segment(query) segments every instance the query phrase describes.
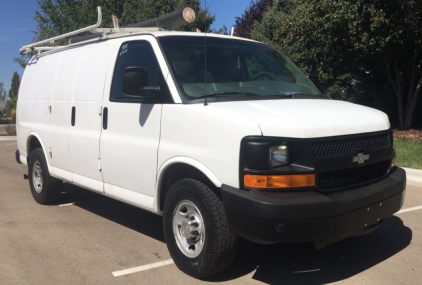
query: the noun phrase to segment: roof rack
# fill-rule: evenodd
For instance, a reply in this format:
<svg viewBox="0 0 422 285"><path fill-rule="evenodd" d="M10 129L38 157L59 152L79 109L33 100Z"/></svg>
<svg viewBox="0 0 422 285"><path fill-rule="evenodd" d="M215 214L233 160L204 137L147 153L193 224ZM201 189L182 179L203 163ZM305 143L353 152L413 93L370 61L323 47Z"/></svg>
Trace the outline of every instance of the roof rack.
<svg viewBox="0 0 422 285"><path fill-rule="evenodd" d="M189 7L183 8L176 11L153 19L138 23L128 27L120 28L118 24L118 20L116 16L112 15L113 24L114 28L97 28L101 25L102 19L102 11L100 6L97 7L98 15L97 24L58 36L31 44L24 46L20 49L20 54L23 55L35 51L39 54L43 51L48 51L66 48L67 46L45 46L45 44L52 44L57 40L69 37L86 32L91 32L93 35L80 36L71 38L69 40L69 45L78 44L104 39L117 37L130 34L148 32L155 32L186 24L192 23L195 19L195 13L193 9Z"/></svg>

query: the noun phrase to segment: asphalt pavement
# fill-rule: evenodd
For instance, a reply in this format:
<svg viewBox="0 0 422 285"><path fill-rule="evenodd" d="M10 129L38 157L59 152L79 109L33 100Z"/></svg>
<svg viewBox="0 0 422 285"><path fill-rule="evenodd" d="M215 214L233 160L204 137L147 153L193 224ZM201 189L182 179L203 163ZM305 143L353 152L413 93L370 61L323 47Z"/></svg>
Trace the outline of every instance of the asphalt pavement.
<svg viewBox="0 0 422 285"><path fill-rule="evenodd" d="M317 251L310 243L294 244L261 245L241 241L237 255L231 267L226 271L206 281L196 280L179 271L172 262L164 241L161 217L69 184L65 184L62 197L56 205L46 206L39 205L33 200L28 183L22 176L28 172L26 166L17 164L14 153L17 147L15 140L0 140L0 284L185 284L216 283L243 284L422 284L422 186L417 183L408 183L406 200L401 212L388 219L374 232L365 236L348 238Z"/></svg>

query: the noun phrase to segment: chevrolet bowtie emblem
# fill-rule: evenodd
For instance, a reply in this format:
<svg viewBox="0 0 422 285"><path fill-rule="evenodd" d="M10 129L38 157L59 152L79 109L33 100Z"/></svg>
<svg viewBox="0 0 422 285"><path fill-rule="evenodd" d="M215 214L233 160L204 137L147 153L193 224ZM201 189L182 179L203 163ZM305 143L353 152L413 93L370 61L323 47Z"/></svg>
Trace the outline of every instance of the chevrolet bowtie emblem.
<svg viewBox="0 0 422 285"><path fill-rule="evenodd" d="M359 162L357 163L361 164L365 163L366 160L369 160L369 154L358 153L358 155L353 157L353 162Z"/></svg>

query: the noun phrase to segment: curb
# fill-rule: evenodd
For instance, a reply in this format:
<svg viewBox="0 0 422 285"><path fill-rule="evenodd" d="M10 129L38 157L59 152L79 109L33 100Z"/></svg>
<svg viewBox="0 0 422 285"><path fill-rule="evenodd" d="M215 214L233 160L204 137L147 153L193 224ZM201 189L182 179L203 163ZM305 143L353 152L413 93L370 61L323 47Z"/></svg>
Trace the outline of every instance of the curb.
<svg viewBox="0 0 422 285"><path fill-rule="evenodd" d="M422 186L422 170L406 168L402 168L406 171L407 180L409 185Z"/></svg>

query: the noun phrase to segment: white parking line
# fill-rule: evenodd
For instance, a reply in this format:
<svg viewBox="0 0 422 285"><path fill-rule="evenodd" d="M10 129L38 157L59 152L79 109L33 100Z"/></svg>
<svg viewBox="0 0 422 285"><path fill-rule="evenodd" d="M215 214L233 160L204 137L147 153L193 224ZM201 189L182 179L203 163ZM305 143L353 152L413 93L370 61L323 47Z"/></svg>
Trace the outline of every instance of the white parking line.
<svg viewBox="0 0 422 285"><path fill-rule="evenodd" d="M314 269L312 270L297 271L293 271L292 273L294 274L299 273L308 273L320 271L320 269Z"/></svg>
<svg viewBox="0 0 422 285"><path fill-rule="evenodd" d="M401 210L400 211L396 213L397 214L395 215L400 214L412 211L421 210L422 210L422 206L418 206L414 207Z"/></svg>
<svg viewBox="0 0 422 285"><path fill-rule="evenodd" d="M144 271L151 269L168 265L172 264L175 262L171 259L167 259L169 260L166 260L158 262L145 265L137 267L127 269L113 272L112 273L114 277L117 277L134 273Z"/></svg>
<svg viewBox="0 0 422 285"><path fill-rule="evenodd" d="M100 199L89 200L85 201L75 202L65 204L57 205L60 207L70 206L78 204L82 204L86 203L99 201L104 200L100 198Z"/></svg>
<svg viewBox="0 0 422 285"><path fill-rule="evenodd" d="M59 205L60 207L71 206L75 204L76 203L69 203L67 204L63 204Z"/></svg>

